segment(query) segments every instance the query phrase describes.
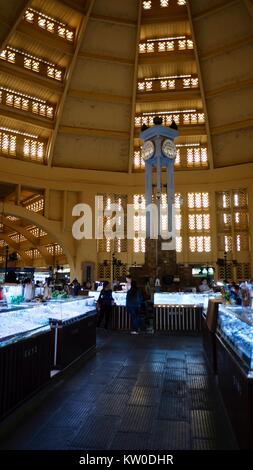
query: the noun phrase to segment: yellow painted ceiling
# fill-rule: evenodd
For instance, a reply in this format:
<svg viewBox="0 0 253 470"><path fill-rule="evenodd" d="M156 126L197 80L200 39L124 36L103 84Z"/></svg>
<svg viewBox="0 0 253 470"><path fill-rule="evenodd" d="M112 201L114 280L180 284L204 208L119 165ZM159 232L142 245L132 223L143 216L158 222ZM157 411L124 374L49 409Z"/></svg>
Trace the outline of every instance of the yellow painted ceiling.
<svg viewBox="0 0 253 470"><path fill-rule="evenodd" d="M0 85L47 101L56 106L55 120L51 122L33 116L29 120L26 113L0 105L0 120L3 127L37 134L48 141L48 165L56 167L127 172L131 171L136 132L134 122L135 113L192 109L206 112L206 122L201 133L184 131L177 143L207 142L210 168L253 162L253 111L253 5L251 0L189 0L186 7L177 7L177 0L169 0L173 14L166 8L160 9L159 0L152 0L152 9L146 12L142 7L142 1L134 0L73 0L54 0L10 1L0 0L0 41L4 49L6 45L66 69L64 83L59 83L0 60ZM198 74L200 86L197 94L181 92L162 97L161 93L154 93L151 98L136 93L137 80L153 77L162 77L183 74ZM138 41L179 36L191 36L194 42L194 53L138 54ZM28 6L76 30L75 44L68 43L22 20L23 15Z"/></svg>

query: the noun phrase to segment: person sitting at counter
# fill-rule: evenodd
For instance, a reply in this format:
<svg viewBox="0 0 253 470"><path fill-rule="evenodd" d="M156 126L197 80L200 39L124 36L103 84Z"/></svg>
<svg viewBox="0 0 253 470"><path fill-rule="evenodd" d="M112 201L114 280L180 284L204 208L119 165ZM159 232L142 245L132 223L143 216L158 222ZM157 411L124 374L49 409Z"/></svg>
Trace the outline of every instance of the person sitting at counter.
<svg viewBox="0 0 253 470"><path fill-rule="evenodd" d="M98 316L97 327L99 327L105 317L105 324L103 328L108 329L109 324L111 315L111 313L113 302L112 292L111 287L109 281L104 281L103 286L103 288L100 293L99 297L97 301L97 306Z"/></svg>
<svg viewBox="0 0 253 470"><path fill-rule="evenodd" d="M204 293L205 292L210 291L210 288L207 282L207 279L204 279L200 282L202 283L198 286L200 287L198 288L200 293Z"/></svg>

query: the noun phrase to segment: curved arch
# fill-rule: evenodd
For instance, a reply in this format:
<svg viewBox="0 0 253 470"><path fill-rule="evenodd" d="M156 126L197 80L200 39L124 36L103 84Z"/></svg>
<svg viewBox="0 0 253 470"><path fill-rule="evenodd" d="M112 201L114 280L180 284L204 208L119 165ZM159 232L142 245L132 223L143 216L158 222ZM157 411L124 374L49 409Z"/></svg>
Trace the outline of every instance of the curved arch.
<svg viewBox="0 0 253 470"><path fill-rule="evenodd" d="M33 224L37 226L48 233L63 249L70 267L73 271L75 268L75 251L74 240L70 234L66 234L62 232L62 226L60 222L49 220L40 214L30 211L21 206L16 205L12 203L6 203L0 202L0 212L22 218Z"/></svg>
<svg viewBox="0 0 253 470"><path fill-rule="evenodd" d="M52 262L52 256L48 253L46 249L38 243L38 239L32 235L29 231L13 222L5 217L3 217L2 222L3 220L3 225L8 227L23 235L30 243L32 246L40 252L42 258L45 262L45 263L50 265Z"/></svg>
<svg viewBox="0 0 253 470"><path fill-rule="evenodd" d="M21 250L19 244L18 244L12 240L9 236L5 234L1 234L1 238L6 241L7 244L11 247L18 253L19 253L22 258L28 266L32 264L31 261L31 259L25 255L24 251Z"/></svg>

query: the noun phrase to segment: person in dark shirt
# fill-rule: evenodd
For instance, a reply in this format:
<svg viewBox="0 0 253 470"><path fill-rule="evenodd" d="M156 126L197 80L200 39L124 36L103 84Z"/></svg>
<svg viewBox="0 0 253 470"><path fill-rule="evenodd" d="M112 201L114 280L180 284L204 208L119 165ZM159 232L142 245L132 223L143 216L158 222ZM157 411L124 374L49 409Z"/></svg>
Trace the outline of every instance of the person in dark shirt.
<svg viewBox="0 0 253 470"><path fill-rule="evenodd" d="M131 284L131 288L127 291L126 304L127 312L129 313L131 320L131 327L132 329L131 334L138 334L140 323L141 318L140 317L140 313L141 305L143 300L142 295L139 289L138 289L136 281L132 280Z"/></svg>
<svg viewBox="0 0 253 470"><path fill-rule="evenodd" d="M79 294L80 288L81 288L80 284L76 278L75 278L72 283L73 289L73 294L74 296L78 296Z"/></svg>
<svg viewBox="0 0 253 470"><path fill-rule="evenodd" d="M97 303L97 309L99 314L98 318L97 327L99 327L105 317L105 329L108 329L108 327L111 315L112 306L113 302L112 291L110 287L110 283L106 280L103 284L103 288L100 293Z"/></svg>
<svg viewBox="0 0 253 470"><path fill-rule="evenodd" d="M235 304L236 305L242 305L242 299L239 285L237 285L235 284L231 289L230 294L231 302Z"/></svg>

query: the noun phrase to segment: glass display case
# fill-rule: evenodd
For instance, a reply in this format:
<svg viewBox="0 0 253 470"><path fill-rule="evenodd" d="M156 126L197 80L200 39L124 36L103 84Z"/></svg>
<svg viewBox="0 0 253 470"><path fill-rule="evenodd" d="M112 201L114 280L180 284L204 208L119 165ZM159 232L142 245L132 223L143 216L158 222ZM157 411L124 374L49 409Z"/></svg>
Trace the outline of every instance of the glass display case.
<svg viewBox="0 0 253 470"><path fill-rule="evenodd" d="M114 301L117 306L126 306L126 298L127 292L125 291L113 291L112 294ZM100 294L100 291L89 291L89 297L93 297L95 303L98 299Z"/></svg>
<svg viewBox="0 0 253 470"><path fill-rule="evenodd" d="M1 314L0 319L0 419L6 416L13 409L50 380L50 352L51 330L48 320L38 318L28 315L24 315L25 310L18 310L16 311L9 311Z"/></svg>
<svg viewBox="0 0 253 470"><path fill-rule="evenodd" d="M199 293L194 293L174 292L170 293L166 292L159 293L154 293L154 306L179 305L195 305L202 306L207 309L209 298L221 297L221 293L213 293L211 292L203 294Z"/></svg>
<svg viewBox="0 0 253 470"><path fill-rule="evenodd" d="M14 343L26 338L31 337L41 332L50 331L50 327L48 319L44 317L38 317L30 314L29 310L21 309L16 308L2 313L0 319L0 347L3 347L9 344Z"/></svg>
<svg viewBox="0 0 253 470"><path fill-rule="evenodd" d="M23 299L23 288L22 284L4 284L3 287L3 294L4 300L6 303L8 307L12 305L14 301L18 303Z"/></svg>
<svg viewBox="0 0 253 470"><path fill-rule="evenodd" d="M154 305L156 306L177 305L202 305L203 303L203 297L201 294L197 294L180 292L174 292L170 293L166 292L162 292L160 293L155 293L154 296Z"/></svg>
<svg viewBox="0 0 253 470"><path fill-rule="evenodd" d="M29 307L6 312L1 314L0 331L0 344L7 344L10 342L17 342L21 339L36 334L37 330L42 331L51 330L51 366L55 368L61 368L71 362L91 347L95 347L96 341L96 312L93 298L85 298L75 299L71 298L66 300L58 300L39 303L32 305L28 304Z"/></svg>
<svg viewBox="0 0 253 470"><path fill-rule="evenodd" d="M39 304L35 305L30 309L26 309L24 315L28 314L28 311L34 317L41 320L41 321L45 320L49 321L56 321L60 324L69 324L74 322L78 322L82 317L94 312L95 309L94 300L89 298L85 299L75 299L71 299L59 300L51 300L44 303Z"/></svg>
<svg viewBox="0 0 253 470"><path fill-rule="evenodd" d="M172 293L163 292L161 293L154 293L154 300L155 322L155 329L158 331L199 331L201 323L200 322L201 314L203 306L203 296L198 294L178 292Z"/></svg>
<svg viewBox="0 0 253 470"><path fill-rule="evenodd" d="M84 353L96 346L96 311L93 298L70 298L65 300L52 300L34 307L25 311L24 316L28 314L31 315L41 322L46 321L50 324L51 328L52 343L51 352L51 367L55 369L62 369Z"/></svg>
<svg viewBox="0 0 253 470"><path fill-rule="evenodd" d="M232 349L240 360L241 364L244 366L248 376L253 378L253 311L250 307L219 305L218 318L217 335L221 337Z"/></svg>
<svg viewBox="0 0 253 470"><path fill-rule="evenodd" d="M201 330L201 315L203 311L207 309L208 302L210 298L214 298L221 295L210 292L206 293L193 293L175 292L173 293L163 292L154 294L155 320L155 326L156 330L181 331L197 331Z"/></svg>
<svg viewBox="0 0 253 470"><path fill-rule="evenodd" d="M226 407L241 449L253 449L253 310L247 307L224 305L219 305L217 329L216 334L217 368L218 382L223 398Z"/></svg>
<svg viewBox="0 0 253 470"><path fill-rule="evenodd" d="M1 313L0 318L0 419L6 416L16 406L50 380L50 373L52 369L62 369L81 356L95 349L96 343L96 312L93 299L85 299L70 299L66 301L55 301L35 304L33 307L16 309Z"/></svg>
<svg viewBox="0 0 253 470"><path fill-rule="evenodd" d="M127 306L126 305L126 300L127 292L125 291L116 291L112 293L113 299L115 303L115 305L123 307Z"/></svg>

